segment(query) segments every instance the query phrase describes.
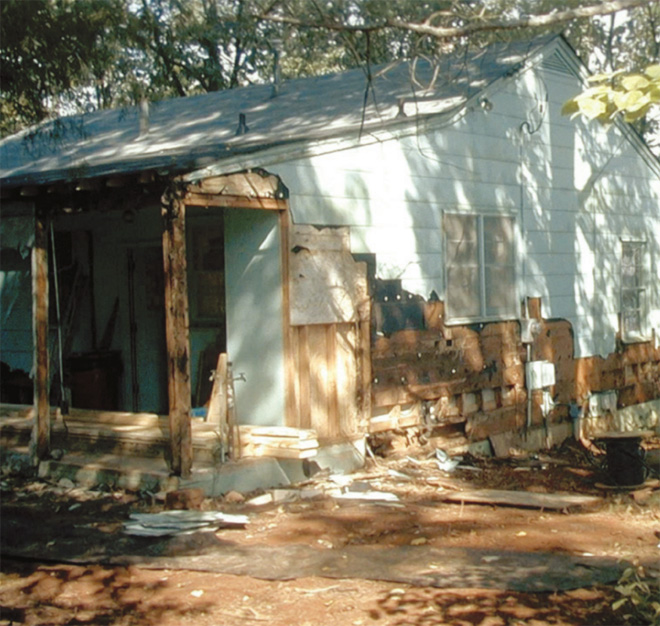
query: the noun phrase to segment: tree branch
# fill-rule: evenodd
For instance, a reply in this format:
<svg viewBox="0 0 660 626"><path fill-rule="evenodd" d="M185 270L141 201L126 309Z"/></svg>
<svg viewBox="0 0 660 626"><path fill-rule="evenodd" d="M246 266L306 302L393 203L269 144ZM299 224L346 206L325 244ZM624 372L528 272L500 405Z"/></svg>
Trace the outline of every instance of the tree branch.
<svg viewBox="0 0 660 626"><path fill-rule="evenodd" d="M428 18L421 23L411 22L396 18L387 18L376 23L355 26L335 21L326 20L314 22L288 16L263 13L254 17L261 20L288 24L293 26L345 32L372 32L389 28L395 28L433 37L439 39L454 39L480 32L513 30L523 28L548 27L576 20L615 13L659 2L660 0L608 0L593 5L573 8L562 11L556 10L546 14L532 15L513 20L486 20L482 18L479 22L466 24L461 26L442 27L430 25Z"/></svg>

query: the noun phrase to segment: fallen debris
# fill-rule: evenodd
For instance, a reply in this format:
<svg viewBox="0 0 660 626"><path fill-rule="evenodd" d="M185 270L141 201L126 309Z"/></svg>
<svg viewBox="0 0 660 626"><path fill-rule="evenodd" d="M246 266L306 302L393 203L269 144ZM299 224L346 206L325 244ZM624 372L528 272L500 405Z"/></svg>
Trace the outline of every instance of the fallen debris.
<svg viewBox="0 0 660 626"><path fill-rule="evenodd" d="M124 523L124 532L129 535L158 537L165 536L187 534L202 531L213 531L225 526L245 526L249 521L248 516L218 512L204 512L177 510L153 514L143 513L132 513L129 521Z"/></svg>
<svg viewBox="0 0 660 626"><path fill-rule="evenodd" d="M451 457L442 449L436 449L435 453L436 461L438 468L442 471L449 472L453 472L463 459L463 456Z"/></svg>
<svg viewBox="0 0 660 626"><path fill-rule="evenodd" d="M345 492L331 494L334 499L345 500L360 500L376 502L399 502L400 498L396 494L388 492L372 491L349 491Z"/></svg>
<svg viewBox="0 0 660 626"><path fill-rule="evenodd" d="M441 496L444 501L466 503L513 506L518 507L560 510L577 507L592 506L602 503L602 497L572 494L535 493L522 491L482 489L449 493Z"/></svg>

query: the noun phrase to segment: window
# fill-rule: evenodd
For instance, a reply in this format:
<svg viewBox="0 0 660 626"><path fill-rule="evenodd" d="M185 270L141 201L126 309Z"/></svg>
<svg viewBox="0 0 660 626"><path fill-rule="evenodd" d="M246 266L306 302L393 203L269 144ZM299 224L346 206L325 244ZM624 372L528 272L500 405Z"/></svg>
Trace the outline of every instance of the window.
<svg viewBox="0 0 660 626"><path fill-rule="evenodd" d="M621 333L623 341L638 341L643 339L645 334L646 304L647 290L644 281L644 264L645 242L639 241L622 241L621 272Z"/></svg>
<svg viewBox="0 0 660 626"><path fill-rule="evenodd" d="M446 214L444 219L446 255L446 294L445 303L447 317L452 321L483 319L498 319L515 317L517 302L515 276L514 221L511 217L499 216Z"/></svg>
<svg viewBox="0 0 660 626"><path fill-rule="evenodd" d="M222 226L217 224L193 227L192 231L190 255L193 263L189 266L189 277L190 311L191 319L194 324L210 325L215 326L224 321L225 307L224 278L224 236Z"/></svg>

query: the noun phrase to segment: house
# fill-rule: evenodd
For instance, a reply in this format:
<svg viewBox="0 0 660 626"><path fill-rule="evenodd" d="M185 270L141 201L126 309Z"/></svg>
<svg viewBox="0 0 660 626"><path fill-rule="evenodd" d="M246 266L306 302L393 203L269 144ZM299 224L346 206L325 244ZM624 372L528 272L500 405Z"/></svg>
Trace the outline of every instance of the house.
<svg viewBox="0 0 660 626"><path fill-rule="evenodd" d="M34 455L48 456L52 406L168 416L172 472L186 474L191 468L191 425L203 415L223 433L229 414L239 425L314 430L322 447L351 446L363 454L366 434L413 424L458 425L469 441L504 445L496 438L505 433L542 433L539 445L571 435L576 422L588 430L590 420L619 420L596 429L656 427L660 403L660 164L637 134L621 122L609 128L560 116L562 104L582 88L586 72L563 37L549 37L448 55L435 66L423 60L374 69L369 84L364 70L239 89L56 120L3 140L0 146L2 198L2 356L4 401L30 404L34 379Z"/></svg>

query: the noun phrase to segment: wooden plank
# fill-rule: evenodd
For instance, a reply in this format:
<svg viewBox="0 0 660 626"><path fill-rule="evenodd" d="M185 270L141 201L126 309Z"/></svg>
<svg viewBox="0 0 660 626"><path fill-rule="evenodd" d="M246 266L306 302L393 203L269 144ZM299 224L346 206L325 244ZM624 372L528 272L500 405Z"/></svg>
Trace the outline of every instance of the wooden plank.
<svg viewBox="0 0 660 626"><path fill-rule="evenodd" d="M249 445L241 448L241 456L268 457L290 459L300 459L311 458L317 455L317 448L298 450L300 449L281 448L266 446L255 446Z"/></svg>
<svg viewBox="0 0 660 626"><path fill-rule="evenodd" d="M361 320L358 325L358 332L357 337L358 345L357 358L358 376L357 399L359 414L359 430L364 433L368 432L368 426L372 411L372 382L371 341L370 300L368 298L361 308Z"/></svg>
<svg viewBox="0 0 660 626"><path fill-rule="evenodd" d="M163 247L165 286L166 334L168 357L168 381L171 466L173 473L186 477L190 474L192 463L192 447L190 418L191 410L191 394L188 299L186 259L185 205L175 190L169 189L164 195L162 201L162 213L164 218Z"/></svg>
<svg viewBox="0 0 660 626"><path fill-rule="evenodd" d="M360 373L358 361L359 340L357 324L337 324L336 329L336 368L338 408L339 414L338 423L340 435L353 437L360 432L359 425L360 411L358 405L358 390L360 386Z"/></svg>
<svg viewBox="0 0 660 626"><path fill-rule="evenodd" d="M337 356L337 335L340 325L336 324L331 324L326 327L326 369L327 373L326 384L326 407L328 426L331 432L338 434L342 432L341 418L338 405L338 400L337 367L338 363Z"/></svg>
<svg viewBox="0 0 660 626"><path fill-rule="evenodd" d="M194 193L265 198L275 198L282 194L283 189L279 178L274 175L268 175L255 171L247 171L239 173L209 177L202 180L197 184L188 186L188 190Z"/></svg>
<svg viewBox="0 0 660 626"><path fill-rule="evenodd" d="M298 354L299 406L299 426L302 428L311 428L311 381L309 344L308 333L308 327L303 326L295 329L298 337L298 342L299 350Z"/></svg>
<svg viewBox="0 0 660 626"><path fill-rule="evenodd" d="M228 355L220 352L215 371L211 395L207 415L207 422L218 427L218 431L222 442L226 449L228 443L227 438L227 387Z"/></svg>
<svg viewBox="0 0 660 626"><path fill-rule="evenodd" d="M295 331L290 322L290 308L291 304L290 287L290 260L289 256L290 224L289 209L279 213L280 244L282 276L282 309L284 364L285 390L285 424L296 426L300 424L299 407L297 400L297 380L295 363L297 352L297 343L294 338Z"/></svg>
<svg viewBox="0 0 660 626"><path fill-rule="evenodd" d="M36 214L35 219L35 239L32 251L32 315L35 375L34 380L34 400L36 416L32 433L31 453L34 463L48 456L50 448L49 364L48 336L49 332L48 322L49 314L48 248L47 225L44 215Z"/></svg>
<svg viewBox="0 0 660 626"><path fill-rule="evenodd" d="M289 427L267 426L241 425L240 430L241 435L247 438L262 437L268 437L282 439L286 439L295 441L302 440L315 439L317 436L314 430Z"/></svg>
<svg viewBox="0 0 660 626"><path fill-rule="evenodd" d="M322 325L312 325L307 327L307 331L309 355L310 413L310 427L318 431L320 437L333 436L337 434L334 430L333 425L329 423L327 409L327 380L328 376L327 365L326 328Z"/></svg>
<svg viewBox="0 0 660 626"><path fill-rule="evenodd" d="M588 496L573 494L537 493L520 491L483 489L479 490L462 491L454 493L440 494L443 501L512 506L516 507L560 510L573 507L593 506L602 502L602 498L595 496Z"/></svg>
<svg viewBox="0 0 660 626"><path fill-rule="evenodd" d="M284 211L287 207L287 201L283 199L271 198L251 198L243 196L219 195L209 195L198 193L188 192L184 198L185 204L189 206L228 208Z"/></svg>

